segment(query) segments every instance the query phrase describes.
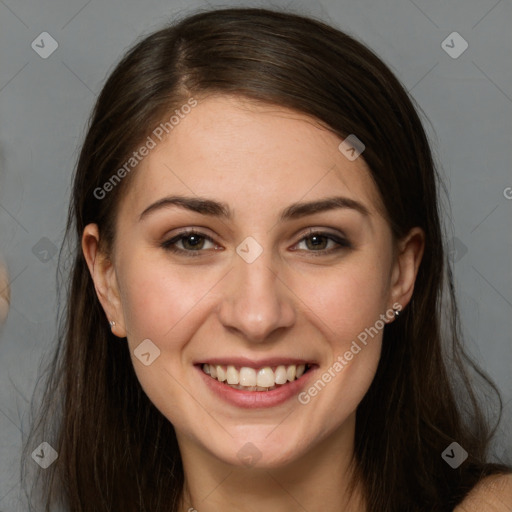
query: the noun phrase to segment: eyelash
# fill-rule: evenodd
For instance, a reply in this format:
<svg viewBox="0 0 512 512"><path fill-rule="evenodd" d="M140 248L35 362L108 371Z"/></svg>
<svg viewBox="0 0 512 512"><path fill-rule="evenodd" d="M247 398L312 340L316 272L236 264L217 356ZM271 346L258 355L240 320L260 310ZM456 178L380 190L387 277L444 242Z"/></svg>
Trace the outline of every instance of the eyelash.
<svg viewBox="0 0 512 512"><path fill-rule="evenodd" d="M193 235L200 237L210 242L215 243L212 238L196 230L187 230L169 240L162 243L161 247L167 251L189 257L196 257L201 256L201 252L205 250L186 250L177 248L175 244L181 240ZM318 231L310 231L296 243L300 243L315 236L326 238L335 242L339 246L332 249L325 249L317 251L311 250L307 250L314 256L321 256L333 253L345 248L351 248L352 246L348 240L326 232Z"/></svg>

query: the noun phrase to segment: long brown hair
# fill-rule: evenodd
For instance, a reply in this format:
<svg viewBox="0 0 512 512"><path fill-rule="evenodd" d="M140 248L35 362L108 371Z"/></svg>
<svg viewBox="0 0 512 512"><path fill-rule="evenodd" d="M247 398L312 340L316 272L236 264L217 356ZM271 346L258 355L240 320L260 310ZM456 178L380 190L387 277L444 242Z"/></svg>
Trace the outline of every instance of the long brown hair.
<svg viewBox="0 0 512 512"><path fill-rule="evenodd" d="M395 240L417 225L426 233L426 246L411 302L398 320L385 328L382 353L375 379L357 410L355 449L356 478L362 484L369 511L450 511L484 475L510 471L506 465L489 464L487 451L493 433L470 384L472 374L482 376L499 398L496 388L467 357L462 346L451 270L445 255L438 196L438 177L426 134L410 96L385 64L369 49L345 33L314 20L289 13L245 8L198 12L143 39L127 53L109 77L95 105L75 173L64 248L71 260L60 259L66 297L60 323L58 346L48 368L49 374L41 405L25 448L24 463L41 440L48 441L60 455L54 464L40 473L33 490L47 508L60 501L73 511L177 511L185 476L173 426L151 403L136 378L126 344L112 336L79 245L83 229L89 222L98 224L104 249L108 252L112 246L117 206L131 179L128 175L101 199L95 191L104 185L164 118L192 98L212 94L232 94L306 113L343 138L353 133L366 145L363 157L380 192ZM444 449L455 440L470 454L467 460L454 470L440 457Z"/></svg>

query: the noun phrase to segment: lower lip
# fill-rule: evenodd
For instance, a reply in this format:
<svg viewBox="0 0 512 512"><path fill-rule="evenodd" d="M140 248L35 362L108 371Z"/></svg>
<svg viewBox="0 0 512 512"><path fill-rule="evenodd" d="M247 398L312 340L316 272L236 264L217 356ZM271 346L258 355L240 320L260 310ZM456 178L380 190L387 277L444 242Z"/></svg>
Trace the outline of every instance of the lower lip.
<svg viewBox="0 0 512 512"><path fill-rule="evenodd" d="M282 404L293 397L299 394L306 385L317 367L312 367L304 374L300 378L269 391L245 391L233 388L225 383L222 383L203 372L201 366L197 365L196 368L201 375L209 389L222 399L229 403L238 407L251 409L258 408L272 407Z"/></svg>

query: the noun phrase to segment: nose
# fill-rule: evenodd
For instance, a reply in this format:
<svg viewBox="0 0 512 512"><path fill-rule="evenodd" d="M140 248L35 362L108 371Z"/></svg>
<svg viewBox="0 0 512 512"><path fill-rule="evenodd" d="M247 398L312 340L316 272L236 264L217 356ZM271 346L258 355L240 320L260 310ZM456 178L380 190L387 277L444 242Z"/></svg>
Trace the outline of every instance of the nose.
<svg viewBox="0 0 512 512"><path fill-rule="evenodd" d="M234 258L234 267L227 277L223 291L223 299L218 312L219 319L226 329L236 332L241 337L252 343L262 343L270 341L273 333L293 325L296 318L296 313L293 303L293 294L275 268L272 268L271 254L264 251L253 263L248 263L236 254Z"/></svg>

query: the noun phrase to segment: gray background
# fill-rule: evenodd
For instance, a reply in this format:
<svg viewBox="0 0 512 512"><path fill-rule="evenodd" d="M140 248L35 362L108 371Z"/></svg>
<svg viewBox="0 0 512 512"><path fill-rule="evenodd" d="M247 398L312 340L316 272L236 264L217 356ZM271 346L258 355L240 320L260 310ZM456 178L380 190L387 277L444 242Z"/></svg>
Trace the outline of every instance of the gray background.
<svg viewBox="0 0 512 512"><path fill-rule="evenodd" d="M427 126L451 203L447 220L455 264L455 276L467 342L476 359L495 380L502 391L506 407L496 454L511 456L512 437L509 428L512 415L512 360L511 327L512 309L511 240L510 223L512 202L504 192L511 184L512 67L510 63L512 6L510 1L482 0L379 0L303 2L251 2L223 3L192 1L0 0L0 253L9 267L13 303L6 323L0 330L0 511L24 510L17 502L19 490L18 471L22 433L28 428L27 405L35 385L40 357L51 349L55 334L55 272L58 254L53 254L62 239L71 176L89 112L106 76L127 48L139 37L161 26L176 14L207 6L286 6L298 12L314 15L359 38L378 53L408 89L432 123ZM43 60L30 45L43 32L48 32L60 45L52 55ZM457 58L450 57L441 44L455 30L468 42L468 49ZM461 43L448 39L447 44L459 51Z"/></svg>

